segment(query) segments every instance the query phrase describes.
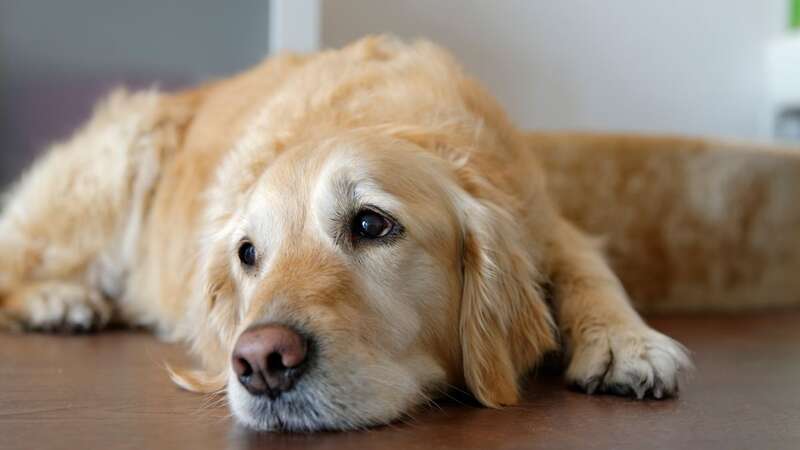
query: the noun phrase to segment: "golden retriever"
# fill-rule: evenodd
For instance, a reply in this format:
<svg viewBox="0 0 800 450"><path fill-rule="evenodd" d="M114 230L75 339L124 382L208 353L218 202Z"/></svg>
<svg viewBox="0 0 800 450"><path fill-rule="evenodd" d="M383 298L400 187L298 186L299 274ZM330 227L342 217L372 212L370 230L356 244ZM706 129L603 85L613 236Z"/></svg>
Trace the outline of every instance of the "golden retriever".
<svg viewBox="0 0 800 450"><path fill-rule="evenodd" d="M203 364L199 371L173 371L173 379L188 390L211 391L225 388L235 418L259 430L351 429L390 422L451 387L464 385L484 406L499 407L519 402L521 379L546 353L563 348L567 359L566 380L586 391L659 398L674 395L690 362L682 345L644 324L594 240L577 227L617 219L596 212L613 209L614 195L602 199L593 187L594 171L609 170L600 158L582 167L569 153L532 151L532 141L547 149L552 137L524 135L513 126L497 103L441 49L427 41L407 44L385 37L368 37L343 49L305 56L279 55L242 74L178 94L116 92L101 105L84 128L43 156L12 190L0 218L0 323L7 328L90 330L113 322L149 327L165 338L188 341ZM547 185L544 172L571 165L579 180L556 174ZM632 241L647 246L645 231ZM660 257L651 247L637 254ZM620 166L620 177L634 169Z"/></svg>

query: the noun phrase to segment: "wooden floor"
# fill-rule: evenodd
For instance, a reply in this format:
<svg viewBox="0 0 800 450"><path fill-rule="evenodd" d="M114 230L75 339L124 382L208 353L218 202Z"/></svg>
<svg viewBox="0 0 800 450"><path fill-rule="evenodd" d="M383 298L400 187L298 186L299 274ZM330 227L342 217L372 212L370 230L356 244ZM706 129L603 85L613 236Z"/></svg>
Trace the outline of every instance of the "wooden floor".
<svg viewBox="0 0 800 450"><path fill-rule="evenodd" d="M684 342L693 352L697 370L679 399L663 401L639 401L603 396L587 396L566 389L558 376L541 374L531 382L523 406L497 411L451 401L419 414L409 421L364 432L299 435L248 432L233 423L225 407L216 400L180 391L169 382L161 363L186 361L182 348L159 343L149 336L130 332L115 332L86 337L57 337L26 335L0 335L0 449L219 449L223 448L400 449L530 449L541 448L568 449L800 449L800 311L745 316L695 317L669 317L650 320L653 325Z"/></svg>

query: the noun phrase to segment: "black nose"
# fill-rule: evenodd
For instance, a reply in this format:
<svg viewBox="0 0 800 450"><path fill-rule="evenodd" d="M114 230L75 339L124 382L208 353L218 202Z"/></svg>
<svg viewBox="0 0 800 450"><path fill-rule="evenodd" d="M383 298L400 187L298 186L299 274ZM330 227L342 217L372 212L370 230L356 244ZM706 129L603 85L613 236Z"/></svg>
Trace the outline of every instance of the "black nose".
<svg viewBox="0 0 800 450"><path fill-rule="evenodd" d="M297 332L287 327L280 325L263 325L248 329L240 336L235 345L232 357L232 365L240 383L253 395L265 395L274 398L291 389L306 369L306 361L308 350L308 341Z"/></svg>

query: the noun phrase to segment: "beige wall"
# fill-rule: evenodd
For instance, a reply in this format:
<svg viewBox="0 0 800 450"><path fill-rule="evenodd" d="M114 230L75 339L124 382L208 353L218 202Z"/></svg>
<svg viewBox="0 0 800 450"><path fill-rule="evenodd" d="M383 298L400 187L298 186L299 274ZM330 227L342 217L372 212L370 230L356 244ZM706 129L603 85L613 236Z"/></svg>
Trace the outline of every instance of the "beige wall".
<svg viewBox="0 0 800 450"><path fill-rule="evenodd" d="M786 14L785 0L680 0L658 1L622 0L520 0L516 1L456 0L322 0L322 46L338 46L366 33L389 32L405 37L427 36L452 49L469 69L489 86L520 124L528 128L644 131L754 138L764 138L768 135L764 121L766 94L764 63L766 41L783 31Z"/></svg>

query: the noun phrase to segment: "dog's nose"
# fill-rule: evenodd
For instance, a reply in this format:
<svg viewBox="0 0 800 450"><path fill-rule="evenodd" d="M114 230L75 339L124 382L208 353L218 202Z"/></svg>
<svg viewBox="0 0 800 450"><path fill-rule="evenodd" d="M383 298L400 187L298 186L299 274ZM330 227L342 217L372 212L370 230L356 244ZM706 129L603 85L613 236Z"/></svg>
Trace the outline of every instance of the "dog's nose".
<svg viewBox="0 0 800 450"><path fill-rule="evenodd" d="M264 325L251 328L242 333L235 345L232 357L232 367L240 382L252 395L267 395L273 399L282 393L291 389L305 370L307 365L308 341L297 332L285 326L279 325Z"/></svg>

